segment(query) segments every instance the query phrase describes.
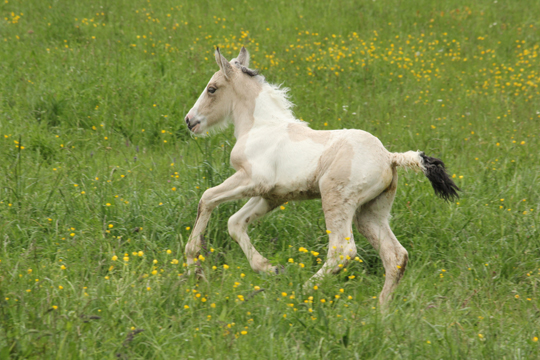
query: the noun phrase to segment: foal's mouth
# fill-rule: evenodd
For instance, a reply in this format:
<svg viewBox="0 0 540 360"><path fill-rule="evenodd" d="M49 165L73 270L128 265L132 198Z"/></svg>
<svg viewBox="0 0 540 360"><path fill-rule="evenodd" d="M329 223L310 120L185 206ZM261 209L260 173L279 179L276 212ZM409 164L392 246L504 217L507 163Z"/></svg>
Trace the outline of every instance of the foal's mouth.
<svg viewBox="0 0 540 360"><path fill-rule="evenodd" d="M190 131L195 132L195 128L200 124L200 121L197 121L192 124L188 124L188 127Z"/></svg>

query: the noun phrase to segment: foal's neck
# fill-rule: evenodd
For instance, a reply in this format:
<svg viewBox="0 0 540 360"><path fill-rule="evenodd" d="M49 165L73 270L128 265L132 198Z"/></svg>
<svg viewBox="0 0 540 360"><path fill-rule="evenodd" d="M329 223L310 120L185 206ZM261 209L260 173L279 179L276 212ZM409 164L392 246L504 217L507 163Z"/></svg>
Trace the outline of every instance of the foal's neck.
<svg viewBox="0 0 540 360"><path fill-rule="evenodd" d="M258 127L262 126L267 127L282 126L285 124L298 121L294 116L289 108L283 104L288 103L286 99L281 99L284 95L277 92L270 84L264 84L262 90L256 97L240 102L233 107L233 121L235 129L234 135L237 139L246 134L254 127Z"/></svg>

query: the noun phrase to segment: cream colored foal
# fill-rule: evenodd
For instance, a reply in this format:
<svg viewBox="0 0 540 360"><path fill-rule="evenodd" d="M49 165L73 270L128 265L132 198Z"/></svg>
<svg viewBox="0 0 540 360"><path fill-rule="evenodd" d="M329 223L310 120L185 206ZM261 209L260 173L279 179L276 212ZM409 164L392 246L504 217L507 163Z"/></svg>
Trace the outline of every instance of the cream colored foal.
<svg viewBox="0 0 540 360"><path fill-rule="evenodd" d="M357 252L351 227L354 222L358 230L379 251L386 273L385 283L380 298L381 305L386 302L402 276L407 264L408 253L395 237L389 225L390 210L396 193L398 166L421 170L431 182L436 194L446 200L458 197L456 185L448 175L441 160L427 156L422 152L390 153L374 135L359 130L314 131L306 123L294 118L286 90L267 83L262 76L249 68L249 54L243 47L238 57L228 62L217 48L215 58L220 70L214 74L185 119L188 128L195 134L204 134L211 129L233 123L236 143L231 153L231 164L237 172L220 185L206 190L199 203L197 218L185 250L188 264L194 264L202 245L203 235L213 209L222 202L251 198L228 222L229 234L238 242L248 259L253 270L277 273L278 269L256 250L250 241L246 230L250 224L281 204L291 200L321 199L329 238L329 249L326 261L308 284L328 273L336 273L354 257Z"/></svg>

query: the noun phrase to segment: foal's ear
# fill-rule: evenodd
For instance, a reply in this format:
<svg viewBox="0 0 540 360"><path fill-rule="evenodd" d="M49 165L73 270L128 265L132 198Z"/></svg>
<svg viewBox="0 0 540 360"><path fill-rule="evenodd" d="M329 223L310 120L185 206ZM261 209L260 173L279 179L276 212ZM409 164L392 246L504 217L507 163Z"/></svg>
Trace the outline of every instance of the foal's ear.
<svg viewBox="0 0 540 360"><path fill-rule="evenodd" d="M242 47L239 54L237 58L237 60L240 64L241 65L245 67L249 67L249 63L250 57L249 53L245 47L243 45Z"/></svg>
<svg viewBox="0 0 540 360"><path fill-rule="evenodd" d="M229 79L233 72L232 66L231 66L229 62L220 52L219 47L217 47L215 53L215 58L218 65L227 79Z"/></svg>

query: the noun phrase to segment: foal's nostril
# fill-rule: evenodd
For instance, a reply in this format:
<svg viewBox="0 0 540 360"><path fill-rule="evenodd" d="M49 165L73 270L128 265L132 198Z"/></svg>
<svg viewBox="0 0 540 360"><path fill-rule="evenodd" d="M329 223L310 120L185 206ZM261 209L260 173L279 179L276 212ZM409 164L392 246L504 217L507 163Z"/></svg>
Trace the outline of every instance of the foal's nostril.
<svg viewBox="0 0 540 360"><path fill-rule="evenodd" d="M185 121L188 126L189 124L189 118L188 114L185 118Z"/></svg>

